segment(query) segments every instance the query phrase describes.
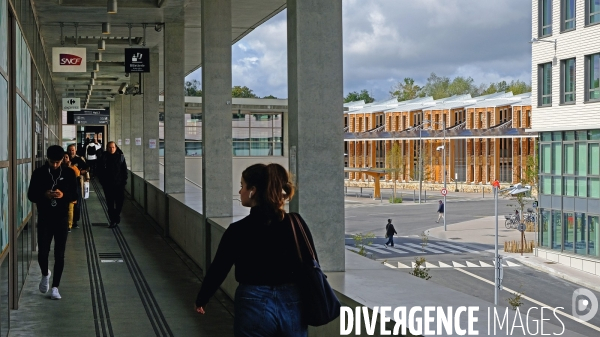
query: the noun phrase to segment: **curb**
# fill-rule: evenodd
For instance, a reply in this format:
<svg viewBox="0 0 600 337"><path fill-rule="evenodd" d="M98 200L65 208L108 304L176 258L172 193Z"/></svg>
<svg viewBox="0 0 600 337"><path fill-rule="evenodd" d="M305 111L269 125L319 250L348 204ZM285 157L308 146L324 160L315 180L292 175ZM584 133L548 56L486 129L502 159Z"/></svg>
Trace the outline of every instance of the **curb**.
<svg viewBox="0 0 600 337"><path fill-rule="evenodd" d="M588 282L556 270L550 267L542 266L538 264L532 263L524 259L515 259L525 265L529 267L552 275L573 283L578 284L587 288L600 292L600 286L596 284ZM596 276L591 274L589 275Z"/></svg>

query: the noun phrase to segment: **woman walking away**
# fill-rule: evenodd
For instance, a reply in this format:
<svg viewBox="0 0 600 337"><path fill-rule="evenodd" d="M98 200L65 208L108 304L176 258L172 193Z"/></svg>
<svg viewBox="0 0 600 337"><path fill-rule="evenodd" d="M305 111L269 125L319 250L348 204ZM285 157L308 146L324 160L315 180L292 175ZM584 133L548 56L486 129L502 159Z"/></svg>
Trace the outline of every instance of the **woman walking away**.
<svg viewBox="0 0 600 337"><path fill-rule="evenodd" d="M238 337L252 336L257 337L279 336L300 337L307 337L307 326L301 319L301 300L299 287L301 268L292 228L291 216L284 211L285 200L291 200L294 193L294 188L288 173L280 164L255 164L243 171L241 179L240 199L243 206L251 207L250 215L239 221L231 224L224 233L215 256L196 299L196 311L203 314L209 299L224 280L233 265L235 265L235 279L239 283L235 296L234 335ZM310 244L314 247L312 236L303 219L297 215L309 239ZM252 249L248 249L248 242L252 242Z"/></svg>
<svg viewBox="0 0 600 337"><path fill-rule="evenodd" d="M69 168L73 170L77 179L79 192L81 189L78 178L80 175L80 171L77 166L73 165L74 164L70 161L70 157L68 153L65 153L62 164L65 168ZM73 227L74 220L74 216L75 212L74 213L76 202L77 204L77 199L69 204L68 217L68 222L69 228L68 232L70 232Z"/></svg>

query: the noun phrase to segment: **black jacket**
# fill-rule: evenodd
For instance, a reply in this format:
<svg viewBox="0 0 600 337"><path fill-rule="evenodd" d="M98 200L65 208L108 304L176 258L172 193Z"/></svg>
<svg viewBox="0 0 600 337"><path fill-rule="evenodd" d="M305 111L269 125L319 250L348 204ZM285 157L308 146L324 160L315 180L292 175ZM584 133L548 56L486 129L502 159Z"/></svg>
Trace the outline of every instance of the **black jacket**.
<svg viewBox="0 0 600 337"><path fill-rule="evenodd" d="M444 204L442 203L440 205L439 203L438 211L436 212L440 213L443 213L444 211Z"/></svg>
<svg viewBox="0 0 600 337"><path fill-rule="evenodd" d="M101 157L97 166L97 174L103 187L123 187L126 185L128 177L127 166L123 152L117 147L116 153L112 154L105 152L102 157Z"/></svg>
<svg viewBox="0 0 600 337"><path fill-rule="evenodd" d="M394 224L389 223L387 224L386 225L386 234L387 236L391 236L397 233L393 225Z"/></svg>
<svg viewBox="0 0 600 337"><path fill-rule="evenodd" d="M53 171L47 162L41 167L37 168L32 174L28 191L28 198L31 202L36 203L38 211L38 217L41 219L58 219L67 217L70 203L77 200L77 183L75 173L72 169L66 168L61 166L59 169ZM57 203L54 207L51 204L51 200L45 196L46 191L51 190L55 181L56 183L54 190L58 189L63 193L63 197L59 199L55 199Z"/></svg>

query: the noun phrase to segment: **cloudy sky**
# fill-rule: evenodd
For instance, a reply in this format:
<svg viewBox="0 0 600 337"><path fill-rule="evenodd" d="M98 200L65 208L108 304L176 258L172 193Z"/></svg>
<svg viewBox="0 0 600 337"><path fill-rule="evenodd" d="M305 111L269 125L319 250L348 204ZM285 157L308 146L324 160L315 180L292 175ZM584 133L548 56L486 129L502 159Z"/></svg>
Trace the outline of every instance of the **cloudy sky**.
<svg viewBox="0 0 600 337"><path fill-rule="evenodd" d="M516 80L531 82L531 46L528 42L531 38L531 1L521 0L343 0L344 93L366 89L378 100L388 99L391 86L406 77L411 77L422 86L431 72L452 78L456 76L471 76L476 84ZM258 96L273 95L280 98L287 98L286 10L263 24L232 47L233 59L233 85L249 86ZM202 74L198 71L187 77L200 80Z"/></svg>

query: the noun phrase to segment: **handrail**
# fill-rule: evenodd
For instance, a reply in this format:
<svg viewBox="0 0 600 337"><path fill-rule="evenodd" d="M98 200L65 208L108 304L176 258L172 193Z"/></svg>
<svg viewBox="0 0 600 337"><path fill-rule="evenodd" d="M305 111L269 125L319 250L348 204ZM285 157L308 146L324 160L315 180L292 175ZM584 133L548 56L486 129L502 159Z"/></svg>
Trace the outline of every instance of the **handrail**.
<svg viewBox="0 0 600 337"><path fill-rule="evenodd" d="M199 188L202 189L202 186L198 184L186 177L184 177L186 181L187 181ZM159 165L165 166L164 163L160 163L159 161Z"/></svg>

